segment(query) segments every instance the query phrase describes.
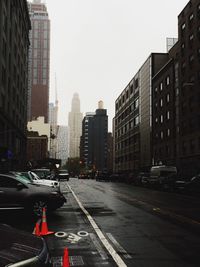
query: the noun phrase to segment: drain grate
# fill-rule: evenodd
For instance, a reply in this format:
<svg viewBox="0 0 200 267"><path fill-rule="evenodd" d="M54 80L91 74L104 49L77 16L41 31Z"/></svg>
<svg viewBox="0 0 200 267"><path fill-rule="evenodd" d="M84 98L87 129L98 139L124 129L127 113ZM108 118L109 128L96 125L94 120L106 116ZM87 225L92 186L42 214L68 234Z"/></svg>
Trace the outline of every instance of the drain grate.
<svg viewBox="0 0 200 267"><path fill-rule="evenodd" d="M52 262L52 266L55 267L61 267L62 265L62 257L53 257L51 258Z"/></svg>
<svg viewBox="0 0 200 267"><path fill-rule="evenodd" d="M70 266L83 266L84 264L83 260L81 256L70 256L69 258L70 262Z"/></svg>
<svg viewBox="0 0 200 267"><path fill-rule="evenodd" d="M84 264L83 260L81 256L69 256L70 266L84 266ZM61 267L62 265L62 257L52 257L52 261L53 267Z"/></svg>

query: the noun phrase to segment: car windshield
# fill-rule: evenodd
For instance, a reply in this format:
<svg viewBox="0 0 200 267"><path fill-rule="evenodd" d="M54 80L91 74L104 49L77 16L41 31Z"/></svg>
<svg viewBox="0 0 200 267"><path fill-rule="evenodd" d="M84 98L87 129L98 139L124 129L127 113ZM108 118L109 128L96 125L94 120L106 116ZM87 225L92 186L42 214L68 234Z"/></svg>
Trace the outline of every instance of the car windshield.
<svg viewBox="0 0 200 267"><path fill-rule="evenodd" d="M33 180L40 180L40 179L36 173L30 171L29 173Z"/></svg>

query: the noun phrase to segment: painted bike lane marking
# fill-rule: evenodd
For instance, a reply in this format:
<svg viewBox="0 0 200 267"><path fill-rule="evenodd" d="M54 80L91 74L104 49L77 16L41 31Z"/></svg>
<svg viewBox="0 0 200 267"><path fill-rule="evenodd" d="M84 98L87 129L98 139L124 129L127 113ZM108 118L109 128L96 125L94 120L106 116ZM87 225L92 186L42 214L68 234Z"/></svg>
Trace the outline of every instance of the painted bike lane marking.
<svg viewBox="0 0 200 267"><path fill-rule="evenodd" d="M109 242L106 238L105 236L100 229L92 217L89 213L84 207L81 202L76 195L69 185L67 183L67 185L69 189L72 193L79 206L83 212L86 216L96 233L99 238L104 246L112 257L116 264L120 267L128 267L122 259Z"/></svg>

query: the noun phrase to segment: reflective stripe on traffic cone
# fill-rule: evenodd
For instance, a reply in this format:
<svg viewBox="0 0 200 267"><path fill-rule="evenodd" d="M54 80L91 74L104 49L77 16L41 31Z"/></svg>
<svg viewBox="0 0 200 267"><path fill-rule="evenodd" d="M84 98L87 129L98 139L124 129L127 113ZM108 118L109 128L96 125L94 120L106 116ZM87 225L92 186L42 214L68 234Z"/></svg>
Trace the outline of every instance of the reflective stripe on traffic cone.
<svg viewBox="0 0 200 267"><path fill-rule="evenodd" d="M40 236L40 227L41 219L38 219L38 220L35 225L35 227L33 231L33 234L37 236Z"/></svg>
<svg viewBox="0 0 200 267"><path fill-rule="evenodd" d="M70 266L69 261L68 248L65 248L64 250L63 259L63 263L62 267L69 267Z"/></svg>
<svg viewBox="0 0 200 267"><path fill-rule="evenodd" d="M48 229L46 217L46 210L47 209L43 208L42 215L42 223L40 235L47 235L55 233L52 231L48 231Z"/></svg>

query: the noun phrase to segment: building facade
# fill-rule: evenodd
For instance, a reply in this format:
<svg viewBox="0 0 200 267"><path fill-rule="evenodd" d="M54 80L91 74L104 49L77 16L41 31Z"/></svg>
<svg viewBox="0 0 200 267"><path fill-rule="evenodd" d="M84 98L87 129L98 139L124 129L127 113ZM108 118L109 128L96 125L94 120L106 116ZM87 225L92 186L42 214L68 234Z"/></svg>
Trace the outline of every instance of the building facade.
<svg viewBox="0 0 200 267"><path fill-rule="evenodd" d="M48 141L48 137L44 135L39 136L38 132L31 131L27 133L27 161L31 165L29 166L35 168L33 167L37 166L38 162L43 160L47 158L48 157L47 152Z"/></svg>
<svg viewBox="0 0 200 267"><path fill-rule="evenodd" d="M161 162L165 164L176 165L181 176L186 177L190 177L200 172L200 104L200 92L199 94L200 79L200 1L195 0L189 1L178 17L178 41L169 51L169 60L153 78L153 130L152 134L153 156L156 163Z"/></svg>
<svg viewBox="0 0 200 267"><path fill-rule="evenodd" d="M71 108L71 112L69 112L68 120L69 134L69 157L71 158L75 158L80 156L80 139L82 126L82 122L83 116L81 112L80 111L80 101L79 96L76 92L73 96L72 101Z"/></svg>
<svg viewBox="0 0 200 267"><path fill-rule="evenodd" d="M38 132L38 135L41 136L47 136L48 140L47 150L46 153L47 157L49 157L49 153L51 145L50 130L50 125L49 123L45 123L45 121L44 117L38 117L37 120L34 120L30 122L28 122L27 126L27 130L30 132Z"/></svg>
<svg viewBox="0 0 200 267"><path fill-rule="evenodd" d="M63 126L59 125L58 128L58 132L57 137L58 147L57 151L56 158L61 160L62 167L64 165L65 165L69 156L69 141L68 128L67 126Z"/></svg>
<svg viewBox="0 0 200 267"><path fill-rule="evenodd" d="M24 0L15 1L7 0L2 0L0 3L0 169L3 169L3 161L5 164L7 160L9 160L8 167L9 169L17 167L20 168L26 160L26 134L27 112L27 102L28 80L28 60L29 38L29 31L31 26L29 16L27 2ZM8 150L10 154L8 158Z"/></svg>
<svg viewBox="0 0 200 267"><path fill-rule="evenodd" d="M93 167L94 161L93 142L93 135L94 119L95 113L93 112L87 112L85 117L83 118L82 125L82 133L80 145L80 157L81 161L86 168L87 169L92 169Z"/></svg>
<svg viewBox="0 0 200 267"><path fill-rule="evenodd" d="M115 116L113 126L114 124L114 171L127 173L132 172L134 173L139 171L148 169L152 164L152 147L151 142L152 120L152 77L160 68L166 60L168 54L162 53L152 53L142 66L117 99L115 103Z"/></svg>
<svg viewBox="0 0 200 267"><path fill-rule="evenodd" d="M28 121L34 120L41 116L45 118L45 122L48 123L48 116L49 94L49 80L50 46L50 21L48 15L46 4L43 3L39 0L34 0L28 3L32 29L29 36L30 38L29 63L29 82L28 105Z"/></svg>
<svg viewBox="0 0 200 267"><path fill-rule="evenodd" d="M103 102L99 101L98 105L98 109L93 113L87 113L83 120L82 125L82 133L80 145L80 156L81 162L83 162L86 169L96 171L100 171L107 170L108 164L108 121L107 110L103 108Z"/></svg>
<svg viewBox="0 0 200 267"><path fill-rule="evenodd" d="M58 133L59 129L58 122L58 102L57 100L54 106L54 103L49 103L49 121L51 134L50 132L51 142L51 144L49 154L50 158L56 158L56 154L58 153Z"/></svg>
<svg viewBox="0 0 200 267"><path fill-rule="evenodd" d="M199 172L200 172L200 0L190 0L178 17L178 27L179 49L179 89L179 116L180 120L179 127L179 134L180 138L179 143L179 161L180 167L184 173L190 176Z"/></svg>

